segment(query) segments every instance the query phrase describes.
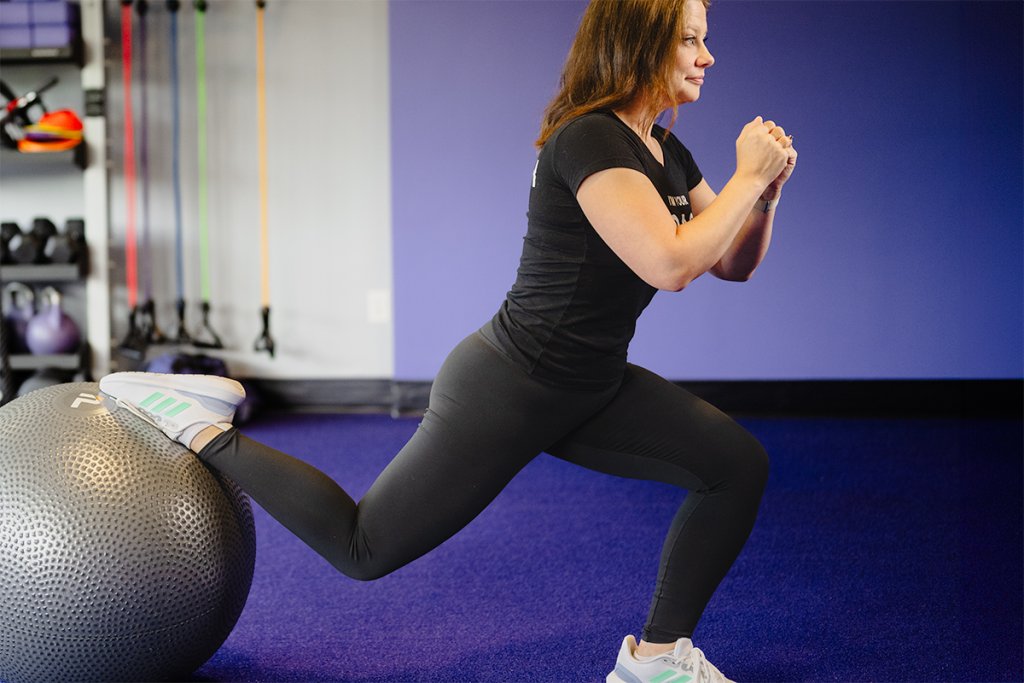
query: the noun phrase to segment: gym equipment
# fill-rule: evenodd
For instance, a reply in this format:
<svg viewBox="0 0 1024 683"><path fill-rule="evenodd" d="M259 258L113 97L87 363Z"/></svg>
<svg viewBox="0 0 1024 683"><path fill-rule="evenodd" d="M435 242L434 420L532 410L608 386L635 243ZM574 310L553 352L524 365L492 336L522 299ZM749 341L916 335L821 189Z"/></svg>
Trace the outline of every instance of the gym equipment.
<svg viewBox="0 0 1024 683"><path fill-rule="evenodd" d="M269 257L268 204L268 182L266 106L265 32L264 23L266 0L256 0L257 16L257 72L259 159L259 186L261 237L261 310L262 330L254 345L256 352L266 351L273 358L275 354L275 342L269 331L270 317Z"/></svg>
<svg viewBox="0 0 1024 683"><path fill-rule="evenodd" d="M129 311L128 332L117 348L128 357L139 358L143 356L148 345L147 336L137 323L140 313L138 302L138 259L136 233L136 179L134 125L132 98L132 0L122 0L121 11L122 73L124 108L124 153L123 157L126 209L126 235L125 248L126 285Z"/></svg>
<svg viewBox="0 0 1024 683"><path fill-rule="evenodd" d="M27 232L21 232L16 224L8 224L13 226L8 229L10 236L7 242L7 254L10 261L17 264L32 264L45 262L44 248L48 240L57 233L57 229L53 222L45 218L37 218L33 220L31 229Z"/></svg>
<svg viewBox="0 0 1024 683"><path fill-rule="evenodd" d="M64 354L76 351L80 345L81 337L78 326L63 310L60 293L54 287L47 287L41 292L39 310L26 325L25 343L31 353L38 355Z"/></svg>
<svg viewBox="0 0 1024 683"><path fill-rule="evenodd" d="M64 232L55 234L48 238L43 249L44 259L51 263L67 264L78 263L84 260L86 253L84 219L67 219Z"/></svg>
<svg viewBox="0 0 1024 683"><path fill-rule="evenodd" d="M40 261L42 254L42 246L35 235L31 232L25 233L18 228L17 232L11 231L10 236L6 242L7 260L12 263L22 265L33 264ZM15 224L7 224L12 225L17 229Z"/></svg>
<svg viewBox="0 0 1024 683"><path fill-rule="evenodd" d="M62 235L51 220L46 218L35 218L29 232L22 232L16 222L4 222L0 228L0 262L17 264L54 263L74 263L84 256L85 249L84 230L84 220L68 219L65 231Z"/></svg>
<svg viewBox="0 0 1024 683"><path fill-rule="evenodd" d="M5 319L0 316L0 405L10 401L14 393L14 383L13 372L10 366L10 354L9 341L11 334Z"/></svg>
<svg viewBox="0 0 1024 683"><path fill-rule="evenodd" d="M74 111L67 109L62 109L52 112L45 113L36 123L25 126L25 140L41 143L80 142L83 138L83 124Z"/></svg>
<svg viewBox="0 0 1024 683"><path fill-rule="evenodd" d="M49 112L43 115L38 122L24 127L24 137L18 141L18 151L25 153L34 153L57 152L71 149L82 143L84 126L79 118L73 111L65 109Z"/></svg>
<svg viewBox="0 0 1024 683"><path fill-rule="evenodd" d="M148 91L146 87L147 75L147 23L148 5L147 0L136 0L135 5L139 19L138 36L139 40L138 71L141 85L140 140L140 167L142 190L142 246L141 271L143 282L144 300L140 307L141 333L145 338L147 344L161 344L165 338L157 322L152 281L152 255L150 235L150 223L148 140Z"/></svg>
<svg viewBox="0 0 1024 683"><path fill-rule="evenodd" d="M76 263L85 256L85 236L84 221L80 219L68 219L63 233L59 232L51 220L46 218L35 218L31 230L27 233L23 233L17 224L12 222L5 222L0 229L0 240L3 246L3 262L22 264L45 263Z"/></svg>
<svg viewBox="0 0 1024 683"><path fill-rule="evenodd" d="M2 292L3 298L3 322L8 335L7 343L9 354L17 354L29 352L26 343L26 332L28 324L35 314L34 305L34 291L23 283L12 282L5 285Z"/></svg>
<svg viewBox="0 0 1024 683"><path fill-rule="evenodd" d="M19 143L25 137L24 128L33 124L32 112L36 107L45 115L47 110L41 99L41 94L58 83L58 78L53 77L43 85L21 96L17 96L11 88L4 82L0 80L0 93L7 101L0 116L0 146L6 147L10 149L18 149Z"/></svg>
<svg viewBox="0 0 1024 683"><path fill-rule="evenodd" d="M170 76L172 92L172 167L175 220L175 256L177 329L171 335L171 339L177 344L192 344L192 339L187 331L186 320L186 304L184 296L184 257L182 217L180 151L180 96L178 60L178 11L180 7L180 0L167 0L167 7L170 17L169 29L170 33Z"/></svg>
<svg viewBox="0 0 1024 683"><path fill-rule="evenodd" d="M209 320L210 308L210 279L207 183L207 107L205 29L206 0L194 0L195 19L197 110L198 178L199 230L201 300L201 312L202 322L200 335L193 335L193 344L198 348L218 349L223 348L222 340L212 327Z"/></svg>
<svg viewBox="0 0 1024 683"><path fill-rule="evenodd" d="M72 373L68 371L52 368L43 368L34 373L20 384L16 392L17 397L24 396L34 391L44 388L66 383L71 380Z"/></svg>
<svg viewBox="0 0 1024 683"><path fill-rule="evenodd" d="M11 682L84 680L103 681L185 680L221 646L234 627L249 595L255 560L255 532L250 502L234 483L204 466L195 455L124 409L115 409L99 395L97 383L73 383L39 389L0 408L0 538L0 680Z"/></svg>
<svg viewBox="0 0 1024 683"><path fill-rule="evenodd" d="M47 240L58 233L56 225L48 218L41 217L33 219L31 231L39 243L45 244Z"/></svg>
<svg viewBox="0 0 1024 683"><path fill-rule="evenodd" d="M224 377L229 377L228 370L226 364L222 359L204 354L193 354L169 352L156 357L149 361L144 368L146 372L169 374L195 374L214 375Z"/></svg>
<svg viewBox="0 0 1024 683"><path fill-rule="evenodd" d="M11 262L9 252L9 241L14 235L22 233L19 226L16 222L5 221L0 224L0 263L7 263Z"/></svg>

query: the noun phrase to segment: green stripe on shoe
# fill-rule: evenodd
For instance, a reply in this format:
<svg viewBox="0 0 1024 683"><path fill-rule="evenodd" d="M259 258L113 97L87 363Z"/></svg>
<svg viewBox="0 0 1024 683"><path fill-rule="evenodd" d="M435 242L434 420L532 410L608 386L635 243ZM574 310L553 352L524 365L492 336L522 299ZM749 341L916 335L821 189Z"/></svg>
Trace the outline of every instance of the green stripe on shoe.
<svg viewBox="0 0 1024 683"><path fill-rule="evenodd" d="M166 417L174 417L190 407L191 407L191 404L186 402L181 402L178 406L166 414Z"/></svg>
<svg viewBox="0 0 1024 683"><path fill-rule="evenodd" d="M150 410L155 414L159 414L168 409L168 408L176 403L176 399L169 397L163 401L159 404Z"/></svg>
<svg viewBox="0 0 1024 683"><path fill-rule="evenodd" d="M693 679L692 677L686 674L681 674L677 677L675 677L677 672L670 670L668 670L663 673L651 679L651 683L685 683Z"/></svg>
<svg viewBox="0 0 1024 683"><path fill-rule="evenodd" d="M163 394L159 392L155 392L140 403L139 407L144 408L148 408L149 405L163 397Z"/></svg>

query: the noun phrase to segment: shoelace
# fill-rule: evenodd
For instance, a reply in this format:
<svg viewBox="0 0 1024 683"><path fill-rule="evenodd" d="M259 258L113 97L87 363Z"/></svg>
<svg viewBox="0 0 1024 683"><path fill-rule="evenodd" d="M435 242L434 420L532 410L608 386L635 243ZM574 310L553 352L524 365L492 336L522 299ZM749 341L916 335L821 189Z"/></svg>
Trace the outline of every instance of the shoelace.
<svg viewBox="0 0 1024 683"><path fill-rule="evenodd" d="M724 675L712 664L707 660L703 652L698 648L694 647L691 651L690 659L696 659L696 667L697 681L707 680L712 683L726 680Z"/></svg>

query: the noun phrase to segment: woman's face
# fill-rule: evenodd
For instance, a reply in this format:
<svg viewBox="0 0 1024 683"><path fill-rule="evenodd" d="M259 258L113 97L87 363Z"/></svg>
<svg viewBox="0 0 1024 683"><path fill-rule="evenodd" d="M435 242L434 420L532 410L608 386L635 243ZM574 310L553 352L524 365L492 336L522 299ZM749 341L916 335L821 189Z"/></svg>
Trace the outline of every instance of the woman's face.
<svg viewBox="0 0 1024 683"><path fill-rule="evenodd" d="M705 43L707 36L707 25L706 10L700 0L688 0L684 6L684 21L685 29L682 40L676 49L675 68L673 79L673 87L676 94L676 104L681 104L698 101L706 69L715 62Z"/></svg>

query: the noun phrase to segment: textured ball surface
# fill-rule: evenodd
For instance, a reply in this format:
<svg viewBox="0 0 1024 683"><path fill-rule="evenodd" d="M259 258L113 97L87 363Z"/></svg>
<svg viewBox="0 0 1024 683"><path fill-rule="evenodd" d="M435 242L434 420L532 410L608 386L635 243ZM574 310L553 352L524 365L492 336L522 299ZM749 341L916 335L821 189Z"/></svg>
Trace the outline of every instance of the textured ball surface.
<svg viewBox="0 0 1024 683"><path fill-rule="evenodd" d="M0 407L0 680L16 683L23 681L132 680L182 679L204 663L224 642L241 614L251 585L255 556L255 535L250 501L233 483L205 467L195 455L125 409L115 409L99 399L97 383L73 383L41 389Z"/></svg>

